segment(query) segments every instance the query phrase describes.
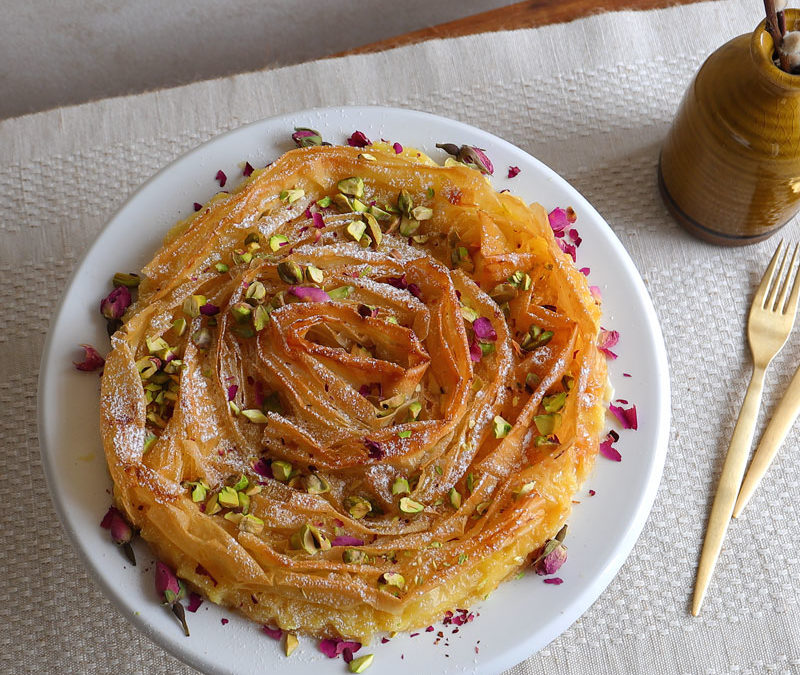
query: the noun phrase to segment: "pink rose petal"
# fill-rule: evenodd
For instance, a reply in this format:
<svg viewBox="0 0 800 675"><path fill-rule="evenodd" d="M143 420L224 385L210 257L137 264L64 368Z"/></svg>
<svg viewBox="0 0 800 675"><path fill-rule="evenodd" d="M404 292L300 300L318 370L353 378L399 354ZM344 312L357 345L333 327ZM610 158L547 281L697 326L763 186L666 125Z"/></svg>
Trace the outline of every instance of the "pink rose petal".
<svg viewBox="0 0 800 675"><path fill-rule="evenodd" d="M332 302L332 300L326 292L320 288L307 286L290 286L289 293L302 300L307 300L313 302Z"/></svg>
<svg viewBox="0 0 800 675"><path fill-rule="evenodd" d="M579 269L579 272L583 274L584 276L588 276L590 273L590 268L586 267L584 267Z"/></svg>
<svg viewBox="0 0 800 675"><path fill-rule="evenodd" d="M473 340L469 347L470 357L471 361L478 363L482 357L482 351L479 344L478 344L477 340Z"/></svg>
<svg viewBox="0 0 800 675"><path fill-rule="evenodd" d="M403 152L403 147L400 143L396 142L392 146L396 154L399 154Z"/></svg>
<svg viewBox="0 0 800 675"><path fill-rule="evenodd" d="M517 166L509 166L508 173L508 178L513 178L517 176L520 172L521 171L519 167Z"/></svg>
<svg viewBox="0 0 800 675"><path fill-rule="evenodd" d="M224 187L226 183L227 179L226 175L222 170L218 170L217 174L216 174L215 178L219 183L220 187Z"/></svg>
<svg viewBox="0 0 800 675"><path fill-rule="evenodd" d="M489 319L485 317L480 317L475 319L472 326L476 336L479 340L487 342L493 342L497 340L497 334Z"/></svg>
<svg viewBox="0 0 800 675"><path fill-rule="evenodd" d="M618 462L621 461L622 457L620 453L613 447L613 443L617 441L619 437L617 433L612 431L606 437L599 445L599 453L610 460Z"/></svg>
<svg viewBox="0 0 800 675"><path fill-rule="evenodd" d="M203 599L198 593L191 592L188 599L187 608L188 611L195 613L203 603Z"/></svg>
<svg viewBox="0 0 800 675"><path fill-rule="evenodd" d="M228 624L229 622L230 621L226 618L222 618L221 621L221 623L223 626Z"/></svg>
<svg viewBox="0 0 800 675"><path fill-rule="evenodd" d="M600 288L597 286L591 285L589 289L596 303L602 303L602 296Z"/></svg>
<svg viewBox="0 0 800 675"><path fill-rule="evenodd" d="M252 165L248 162L246 162L244 167L243 170L243 176L248 177L253 173L254 169Z"/></svg>
<svg viewBox="0 0 800 675"><path fill-rule="evenodd" d="M353 536L347 535L341 535L333 539L331 543L332 546L363 546L365 542L361 539Z"/></svg>
<svg viewBox="0 0 800 675"><path fill-rule="evenodd" d="M367 146L371 144L371 142L362 131L355 131L347 141L347 144L352 147L357 147L362 148Z"/></svg>
<svg viewBox="0 0 800 675"><path fill-rule="evenodd" d="M558 246L562 251L570 256L574 263L576 260L576 247L573 245L568 243L562 239L557 239Z"/></svg>
<svg viewBox="0 0 800 675"><path fill-rule="evenodd" d="M232 385L227 388L227 400L229 401L233 401L238 391L238 385Z"/></svg>
<svg viewBox="0 0 800 675"><path fill-rule="evenodd" d="M325 227L325 223L323 217L320 213L316 212L311 215L314 227L318 229L321 229Z"/></svg>
<svg viewBox="0 0 800 675"><path fill-rule="evenodd" d="M632 404L630 408L625 408L610 403L609 409L614 416L619 420L624 429L638 430L638 424L636 406Z"/></svg>
<svg viewBox="0 0 800 675"><path fill-rule="evenodd" d="M85 344L80 345L84 350L84 360L81 362L73 362L76 368L77 369L84 372L90 372L98 370L104 366L105 360L93 346Z"/></svg>
<svg viewBox="0 0 800 675"><path fill-rule="evenodd" d="M619 343L619 332L615 330L610 331L603 328L601 328L597 343L598 349L605 354L608 359L613 360L617 358L617 354L610 350Z"/></svg>
<svg viewBox="0 0 800 675"><path fill-rule="evenodd" d="M319 644L319 650L329 658L335 658L341 654L346 649L350 649L352 653L354 653L361 649L361 643L353 641L348 641L337 639L322 639Z"/></svg>
<svg viewBox="0 0 800 675"><path fill-rule="evenodd" d="M196 212L202 209L202 204L198 203L199 202L194 202L193 205L194 211Z"/></svg>
<svg viewBox="0 0 800 675"><path fill-rule="evenodd" d="M568 227L569 223L566 211L558 206L548 214L549 223L554 232L563 232Z"/></svg>
<svg viewBox="0 0 800 675"><path fill-rule="evenodd" d="M547 578L543 580L545 584L559 585L563 583L563 579L559 577L554 577L550 578Z"/></svg>
<svg viewBox="0 0 800 675"><path fill-rule="evenodd" d="M275 640L280 640L283 635L283 631L279 628L273 628L267 625L263 625L262 630L266 635Z"/></svg>

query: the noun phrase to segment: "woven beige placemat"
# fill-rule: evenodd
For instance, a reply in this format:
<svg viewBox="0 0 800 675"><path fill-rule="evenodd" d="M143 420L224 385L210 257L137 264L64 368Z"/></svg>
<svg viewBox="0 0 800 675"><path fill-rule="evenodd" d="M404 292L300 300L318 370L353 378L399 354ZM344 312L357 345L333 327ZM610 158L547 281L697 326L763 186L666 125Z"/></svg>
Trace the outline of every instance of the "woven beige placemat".
<svg viewBox="0 0 800 675"><path fill-rule="evenodd" d="M749 374L742 316L775 242L738 249L719 249L688 238L669 218L659 199L655 176L659 146L689 79L707 54L730 37L751 30L760 18L758 2L726 0L651 12L604 15L561 26L436 41L383 53L330 60L54 111L0 123L0 306L7 316L0 334L0 428L3 440L0 469L5 489L0 518L0 565L4 600L0 605L0 671L40 673L181 673L190 671L134 630L100 593L62 532L45 487L36 434L36 378L46 327L73 266L113 212L141 182L184 151L227 129L278 113L322 105L377 104L415 108L463 120L503 137L551 165L590 199L610 223L634 259L653 298L664 332L671 360L674 422L664 478L652 514L627 564L592 608L557 640L510 672L521 673L800 673L800 485L796 429L744 516L732 529L702 616L688 617L688 602L710 499ZM800 357L800 335L794 334L772 370L764 410L771 411ZM798 238L797 222L784 230L788 238Z"/></svg>

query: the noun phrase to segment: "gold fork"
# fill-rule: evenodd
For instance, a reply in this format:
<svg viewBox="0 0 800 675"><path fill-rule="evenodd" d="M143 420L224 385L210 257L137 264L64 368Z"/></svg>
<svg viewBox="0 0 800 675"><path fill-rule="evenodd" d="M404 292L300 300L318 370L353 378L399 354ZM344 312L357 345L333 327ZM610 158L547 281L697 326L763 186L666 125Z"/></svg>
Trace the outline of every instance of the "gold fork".
<svg viewBox="0 0 800 675"><path fill-rule="evenodd" d="M800 274L795 274L791 288L789 282L796 265L798 253L797 244L787 267L788 250L781 256L784 248L782 240L773 256L756 292L748 317L748 338L753 360L753 372L731 440L710 515L697 574L691 614L698 615L724 540L742 480L748 455L753 439L754 429L762 395L766 368L786 342L794 323L800 291ZM779 270L775 273L779 258L781 259Z"/></svg>

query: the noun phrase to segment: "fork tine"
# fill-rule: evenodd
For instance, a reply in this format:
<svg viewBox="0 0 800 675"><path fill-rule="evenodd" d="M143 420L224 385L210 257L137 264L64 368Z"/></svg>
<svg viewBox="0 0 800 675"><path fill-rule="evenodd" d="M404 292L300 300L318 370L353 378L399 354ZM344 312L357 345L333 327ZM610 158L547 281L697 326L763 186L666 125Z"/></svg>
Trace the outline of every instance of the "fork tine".
<svg viewBox="0 0 800 675"><path fill-rule="evenodd" d="M772 281L778 258L783 249L783 240L781 240L764 274L755 294L753 301L753 307L758 306L763 308L765 305L764 301L766 296L766 293Z"/></svg>
<svg viewBox="0 0 800 675"><path fill-rule="evenodd" d="M777 273L773 277L770 288L764 307L769 311L775 311L777 303L777 298L779 289L784 278L784 274L788 257L788 246L784 251Z"/></svg>
<svg viewBox="0 0 800 675"><path fill-rule="evenodd" d="M800 268L795 267L795 275L794 278L790 296L786 304L783 308L783 313L792 315L796 314L798 303L798 299L800 296ZM798 249L800 246L796 244L792 260L792 267L795 266L795 262L798 256ZM781 304L783 304L783 297L785 296L788 289L785 288L781 296Z"/></svg>

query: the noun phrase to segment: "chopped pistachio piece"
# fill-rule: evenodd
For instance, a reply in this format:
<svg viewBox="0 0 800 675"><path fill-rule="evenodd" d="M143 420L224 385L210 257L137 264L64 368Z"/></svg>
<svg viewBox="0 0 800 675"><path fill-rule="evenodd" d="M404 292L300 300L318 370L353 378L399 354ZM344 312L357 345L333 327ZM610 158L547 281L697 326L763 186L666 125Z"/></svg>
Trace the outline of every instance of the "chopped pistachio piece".
<svg viewBox="0 0 800 675"><path fill-rule="evenodd" d="M414 500L409 497L403 497L400 501L399 507L402 512L412 514L420 513L425 509L424 505Z"/></svg>
<svg viewBox="0 0 800 675"><path fill-rule="evenodd" d="M414 235L419 228L420 224L419 221L405 216L403 216L400 221L399 230L400 235L407 237Z"/></svg>
<svg viewBox="0 0 800 675"><path fill-rule="evenodd" d="M200 317L200 307L206 304L207 300L205 296L201 295L192 295L185 299L182 306L183 313L192 318Z"/></svg>
<svg viewBox="0 0 800 675"><path fill-rule="evenodd" d="M559 445L554 438L549 438L551 437L543 435L539 435L534 438L534 444L536 447L553 446Z"/></svg>
<svg viewBox="0 0 800 675"><path fill-rule="evenodd" d="M279 196L280 200L290 204L294 203L306 195L304 189L288 189L281 192Z"/></svg>
<svg viewBox="0 0 800 675"><path fill-rule="evenodd" d="M227 520L234 523L234 524L238 525L243 518L243 514L236 512L230 511L225 513L223 517Z"/></svg>
<svg viewBox="0 0 800 675"><path fill-rule="evenodd" d="M468 490L471 495L474 490L474 481L475 483L474 474L470 472L467 476L466 481L466 485Z"/></svg>
<svg viewBox="0 0 800 675"><path fill-rule="evenodd" d="M345 499L345 506L347 509L349 514L355 519L362 519L372 511L372 504L364 498L359 496L350 496Z"/></svg>
<svg viewBox="0 0 800 675"><path fill-rule="evenodd" d="M475 513L479 517L484 515L491 503L490 501L486 501L480 503L476 506Z"/></svg>
<svg viewBox="0 0 800 675"><path fill-rule="evenodd" d="M289 241L285 235L280 234L276 234L271 236L268 241L268 245L272 252L276 252L284 246L288 245Z"/></svg>
<svg viewBox="0 0 800 675"><path fill-rule="evenodd" d="M372 665L374 658L374 654L368 654L354 659L350 662L349 667L350 672L358 674L363 672Z"/></svg>
<svg viewBox="0 0 800 675"><path fill-rule="evenodd" d="M301 267L298 263L291 261L285 261L277 264L277 271L281 280L288 284L300 284L303 280L303 271Z"/></svg>
<svg viewBox="0 0 800 675"><path fill-rule="evenodd" d="M223 486L217 496L220 506L227 508L238 508L240 504L238 492L232 487L228 486Z"/></svg>
<svg viewBox="0 0 800 675"><path fill-rule="evenodd" d="M142 453L145 454L152 446L155 441L158 440L158 436L152 433L148 433L145 439L143 444Z"/></svg>
<svg viewBox="0 0 800 675"><path fill-rule="evenodd" d="M333 300L341 300L346 299L349 295L353 288L352 286L343 286L327 291L329 297Z"/></svg>
<svg viewBox="0 0 800 675"><path fill-rule="evenodd" d="M378 220L390 220L392 216L389 212L380 208L375 205L370 205L369 209L369 213L374 216Z"/></svg>
<svg viewBox="0 0 800 675"><path fill-rule="evenodd" d="M249 233L248 233L244 240L244 245L249 245L253 243L260 243L260 234L254 231Z"/></svg>
<svg viewBox="0 0 800 675"><path fill-rule="evenodd" d="M255 409L247 409L240 412L245 417L251 422L261 424L266 424L268 421L268 419L261 410Z"/></svg>
<svg viewBox="0 0 800 675"><path fill-rule="evenodd" d="M508 435L512 428L512 426L510 423L500 416L495 416L493 420L493 426L494 434L495 438L503 438Z"/></svg>
<svg viewBox="0 0 800 675"><path fill-rule="evenodd" d="M282 460L277 460L272 462L271 467L273 476L277 481L286 482L290 479L292 472L292 463Z"/></svg>
<svg viewBox="0 0 800 675"><path fill-rule="evenodd" d="M422 404L418 401L413 401L408 405L409 420L417 420L421 412L422 408Z"/></svg>
<svg viewBox="0 0 800 675"><path fill-rule="evenodd" d="M398 432L398 437L402 439L408 438L411 437L413 432L410 430L406 430Z"/></svg>
<svg viewBox="0 0 800 675"><path fill-rule="evenodd" d="M462 304L460 310L461 308L461 314L463 319L471 323L475 321L480 315L473 309Z"/></svg>
<svg viewBox="0 0 800 675"><path fill-rule="evenodd" d="M531 493L535 489L536 485L536 481L531 481L522 485L514 494L516 499L527 495Z"/></svg>
<svg viewBox="0 0 800 675"><path fill-rule="evenodd" d="M363 216L366 221L370 236L374 244L375 248L379 247L382 241L383 234L376 218L372 215L366 212Z"/></svg>
<svg viewBox="0 0 800 675"><path fill-rule="evenodd" d="M227 272L229 271L229 267L226 263L219 262L214 265L214 266L218 273L222 274Z"/></svg>
<svg viewBox="0 0 800 675"><path fill-rule="evenodd" d="M160 363L156 357L148 356L138 360L135 365L142 379L147 380L151 378L158 371Z"/></svg>
<svg viewBox="0 0 800 675"><path fill-rule="evenodd" d="M183 318L179 318L174 320L172 324L172 329L175 334L179 337L183 335L185 331L187 326L187 321Z"/></svg>
<svg viewBox="0 0 800 675"><path fill-rule="evenodd" d="M253 311L250 304L243 302L238 302L230 307L230 311L234 319L238 323L246 323L250 318Z"/></svg>
<svg viewBox="0 0 800 675"><path fill-rule="evenodd" d="M305 271L308 280L316 284L321 284L324 279L324 274L322 270L313 265L309 265Z"/></svg>
<svg viewBox="0 0 800 675"><path fill-rule="evenodd" d="M401 190L397 202L398 209L405 215L410 217L413 206L413 201L409 193L405 190Z"/></svg>
<svg viewBox="0 0 800 675"><path fill-rule="evenodd" d="M407 479L403 477L399 477L395 479L392 485L392 495L403 494L410 494L410 489L409 484Z"/></svg>
<svg viewBox="0 0 800 675"><path fill-rule="evenodd" d="M212 338L211 331L207 328L203 327L193 332L190 339L195 346L199 349L206 349L211 346Z"/></svg>
<svg viewBox="0 0 800 675"><path fill-rule="evenodd" d="M574 377L570 375L566 375L562 377L562 385L565 389L568 392L572 390L574 386Z"/></svg>
<svg viewBox="0 0 800 675"><path fill-rule="evenodd" d="M241 249L235 249L232 255L232 259L234 264L249 264L252 259L252 253Z"/></svg>
<svg viewBox="0 0 800 675"><path fill-rule="evenodd" d="M342 556L343 562L350 564L363 564L369 562L369 557L366 552L357 549L349 548L343 551Z"/></svg>
<svg viewBox="0 0 800 675"><path fill-rule="evenodd" d="M517 295L517 288L510 284L504 283L496 286L490 293L491 298L500 306L513 300Z"/></svg>
<svg viewBox="0 0 800 675"><path fill-rule="evenodd" d="M328 480L318 474L313 472L304 477L303 481L306 491L311 494L322 494L330 491L331 486Z"/></svg>
<svg viewBox="0 0 800 675"><path fill-rule="evenodd" d="M245 292L245 299L255 301L251 304L257 303L263 300L266 296L266 289L263 283L259 281L253 281L248 286Z"/></svg>
<svg viewBox="0 0 800 675"><path fill-rule="evenodd" d="M551 413L544 415L536 415L533 419L535 426L541 435L548 436L554 433L560 425L561 419L561 415L558 413Z"/></svg>
<svg viewBox="0 0 800 675"><path fill-rule="evenodd" d="M237 491L241 491L247 488L249 484L249 480L245 475L241 475L233 486L232 485L233 489Z"/></svg>
<svg viewBox="0 0 800 675"><path fill-rule="evenodd" d="M259 494L262 490L262 486L258 484L252 484L246 489L244 493L249 496L254 496L252 495Z"/></svg>
<svg viewBox="0 0 800 675"><path fill-rule="evenodd" d="M543 397L542 401L542 405L546 412L551 413L555 413L562 409L566 401L567 393L565 392L561 392L553 395Z"/></svg>
<svg viewBox="0 0 800 675"><path fill-rule="evenodd" d="M554 334L552 331L545 331L540 327L535 325L531 325L528 332L520 344L521 348L526 351L531 351L536 349L545 345L550 341Z"/></svg>
<svg viewBox="0 0 800 675"><path fill-rule="evenodd" d="M333 203L343 212L349 212L354 211L353 204L352 202L346 195L339 193L330 198Z"/></svg>
<svg viewBox="0 0 800 675"><path fill-rule="evenodd" d="M196 503L201 502L206 500L209 486L202 481L194 482L188 484L192 487L192 501Z"/></svg>
<svg viewBox="0 0 800 675"><path fill-rule="evenodd" d="M298 646L299 645L299 641L297 637L294 633L287 632L285 642L285 654L287 657L291 656Z"/></svg>
<svg viewBox="0 0 800 675"><path fill-rule="evenodd" d="M541 381L541 377L535 373L527 373L525 381L525 386L531 390L531 391L535 390Z"/></svg>
<svg viewBox="0 0 800 675"><path fill-rule="evenodd" d="M360 241L366 230L367 226L363 221L351 221L346 228L348 235L357 242Z"/></svg>
<svg viewBox="0 0 800 675"><path fill-rule="evenodd" d="M449 500L451 505L455 510L459 509L462 503L462 496L455 488L451 488L449 492Z"/></svg>
<svg viewBox="0 0 800 675"><path fill-rule="evenodd" d="M337 184L337 188L341 193L359 198L363 196L364 192L364 182L362 178L358 177L351 177L341 180Z"/></svg>
<svg viewBox="0 0 800 675"><path fill-rule="evenodd" d="M330 196L326 196L317 201L317 205L321 208L326 208L330 206L331 202L331 198Z"/></svg>
<svg viewBox="0 0 800 675"><path fill-rule="evenodd" d="M387 572L382 574L380 578L380 582L390 586L396 587L402 590L405 585L405 581L404 577L400 573L392 572Z"/></svg>
<svg viewBox="0 0 800 675"><path fill-rule="evenodd" d="M364 213L368 211L368 206L356 198L352 198L352 207L355 212L360 213Z"/></svg>
<svg viewBox="0 0 800 675"><path fill-rule="evenodd" d="M218 494L213 494L206 503L205 513L208 515L213 515L221 511L221 507L218 501Z"/></svg>
<svg viewBox="0 0 800 675"><path fill-rule="evenodd" d="M431 219L433 215L433 211L431 208L423 206L418 206L411 210L411 215L414 219L418 221L422 221Z"/></svg>
<svg viewBox="0 0 800 675"><path fill-rule="evenodd" d="M302 550L311 555L314 555L319 552L331 549L331 544L327 537L314 526L309 524L304 524L298 531L291 535L290 540L290 545L293 549Z"/></svg>
<svg viewBox="0 0 800 675"><path fill-rule="evenodd" d="M269 321L269 311L264 305L258 305L253 312L253 327L257 333L264 329Z"/></svg>
<svg viewBox="0 0 800 675"><path fill-rule="evenodd" d="M358 158L363 160L370 161L377 161L376 157L368 153L359 153Z"/></svg>
<svg viewBox="0 0 800 675"><path fill-rule="evenodd" d="M138 275L130 273L115 273L112 279L113 286L115 287L124 286L128 288L135 288L139 286L141 279Z"/></svg>
<svg viewBox="0 0 800 675"><path fill-rule="evenodd" d="M262 533L265 525L263 520L251 514L245 514L239 522L239 529L242 531L257 535Z"/></svg>

